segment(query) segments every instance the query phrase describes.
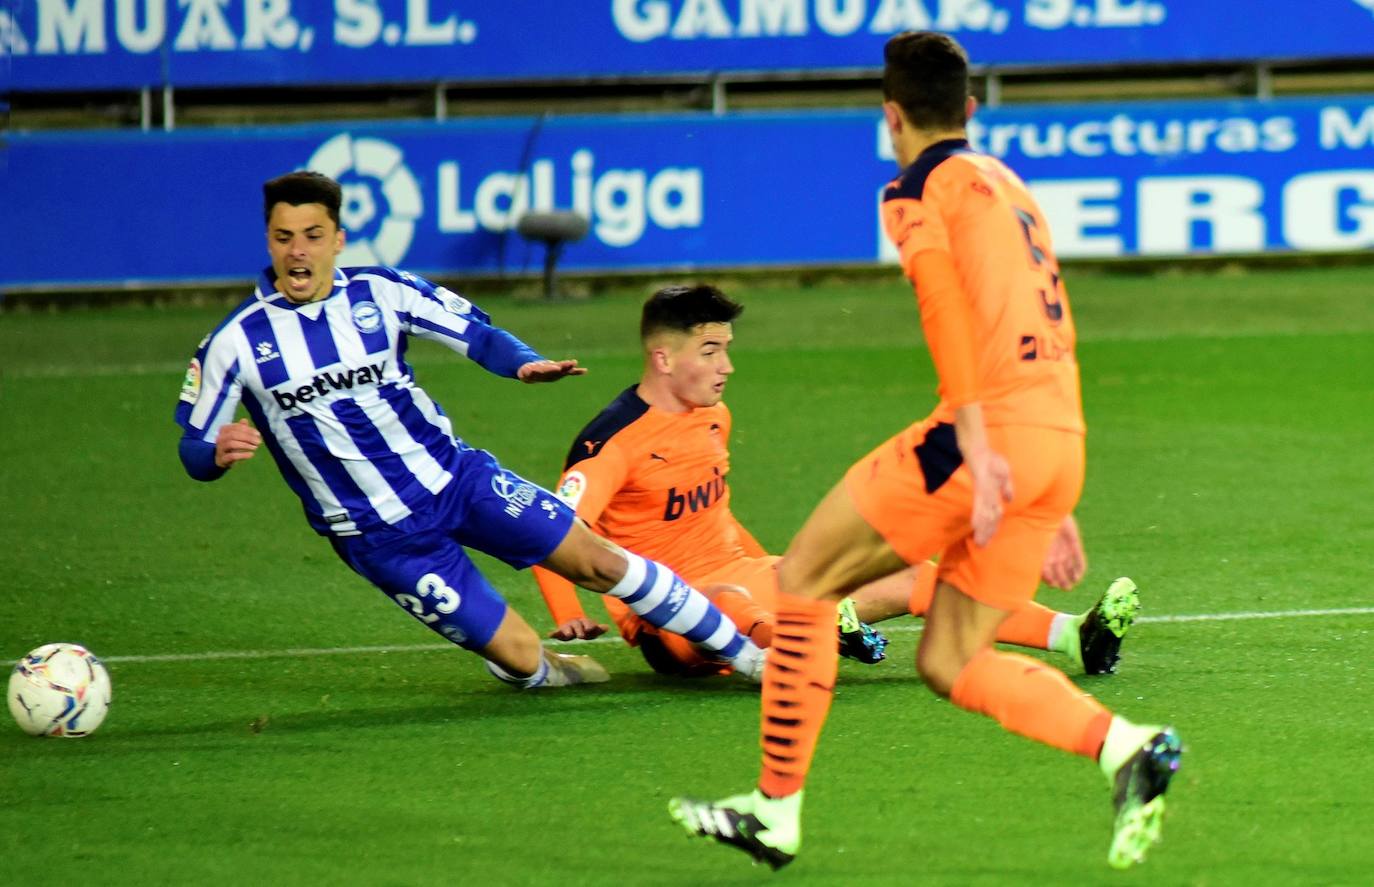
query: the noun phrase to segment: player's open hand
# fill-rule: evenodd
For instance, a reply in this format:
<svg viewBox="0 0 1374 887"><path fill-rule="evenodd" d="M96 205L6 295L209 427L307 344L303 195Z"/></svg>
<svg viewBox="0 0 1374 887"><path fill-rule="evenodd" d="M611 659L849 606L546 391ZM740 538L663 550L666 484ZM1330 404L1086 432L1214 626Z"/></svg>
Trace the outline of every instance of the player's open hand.
<svg viewBox="0 0 1374 887"><path fill-rule="evenodd" d="M557 361L548 359L528 362L520 367L517 373L517 377L521 382L531 383L556 381L567 376L584 375L588 370L579 366L577 359L561 360Z"/></svg>
<svg viewBox="0 0 1374 887"><path fill-rule="evenodd" d="M972 526L975 544L981 547L987 545L996 532L1003 514L1003 503L1011 501L1013 493L1009 463L1001 454L991 450L985 450L969 460L970 471L973 477L974 493L972 516Z"/></svg>
<svg viewBox="0 0 1374 887"><path fill-rule="evenodd" d="M262 441L261 433L250 424L246 418L236 423L227 424L221 427L217 435L215 449L215 463L218 467L228 469L236 462L252 458Z"/></svg>
<svg viewBox="0 0 1374 887"><path fill-rule="evenodd" d="M565 641L576 640L590 640L599 637L608 630L608 626L597 623L585 617L577 617L566 621L550 632L548 636L553 639Z"/></svg>
<svg viewBox="0 0 1374 887"><path fill-rule="evenodd" d="M1070 514L1064 520L1054 537L1042 567L1042 580L1052 587L1064 590L1072 589L1082 578L1086 571L1086 556L1074 518Z"/></svg>

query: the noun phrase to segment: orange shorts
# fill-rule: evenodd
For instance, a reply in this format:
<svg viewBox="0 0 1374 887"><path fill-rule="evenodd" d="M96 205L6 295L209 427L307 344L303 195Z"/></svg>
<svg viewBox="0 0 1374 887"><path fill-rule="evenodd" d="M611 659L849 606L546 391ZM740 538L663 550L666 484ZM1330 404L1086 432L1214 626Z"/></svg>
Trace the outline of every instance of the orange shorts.
<svg viewBox="0 0 1374 887"><path fill-rule="evenodd" d="M753 600L771 614L775 614L778 589L777 566L782 556L765 556L750 558L742 558L718 570L700 577L694 577L693 586L701 590L717 584L727 584L740 586L746 589Z"/></svg>
<svg viewBox="0 0 1374 887"><path fill-rule="evenodd" d="M846 474L845 487L861 517L890 544L897 554L912 565L939 556L939 578L980 602L1004 610L1015 610L1030 600L1038 587L1043 561L1057 528L1076 505L1082 488L1085 460L1083 435L1071 432L1030 426L989 427L989 445L1008 459L1014 492L996 532L985 547L976 546L971 535L972 479L957 449L953 425L928 419L904 429L855 464Z"/></svg>

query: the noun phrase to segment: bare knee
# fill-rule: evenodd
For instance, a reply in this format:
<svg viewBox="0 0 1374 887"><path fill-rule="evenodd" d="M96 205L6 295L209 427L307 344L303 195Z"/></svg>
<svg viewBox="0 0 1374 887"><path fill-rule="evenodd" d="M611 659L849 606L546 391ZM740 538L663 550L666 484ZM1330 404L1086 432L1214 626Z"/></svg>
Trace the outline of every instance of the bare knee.
<svg viewBox="0 0 1374 887"><path fill-rule="evenodd" d="M791 596L817 600L827 599L839 601L852 589L836 580L835 572L814 559L789 553L778 563L778 582L779 590Z"/></svg>
<svg viewBox="0 0 1374 887"><path fill-rule="evenodd" d="M957 679L967 662L949 649L940 649L934 644L923 643L917 648L916 669L923 682L934 692L942 697L948 698Z"/></svg>
<svg viewBox="0 0 1374 887"><path fill-rule="evenodd" d="M973 658L993 645L997 628L1006 614L964 595L952 585L941 581L937 586L925 622L925 627L917 653L917 670L925 683L937 694L948 697L963 670Z"/></svg>
<svg viewBox="0 0 1374 887"><path fill-rule="evenodd" d="M795 556L791 558L785 557L776 565L779 591L796 596L806 596L808 591L816 591L818 584L802 559Z"/></svg>

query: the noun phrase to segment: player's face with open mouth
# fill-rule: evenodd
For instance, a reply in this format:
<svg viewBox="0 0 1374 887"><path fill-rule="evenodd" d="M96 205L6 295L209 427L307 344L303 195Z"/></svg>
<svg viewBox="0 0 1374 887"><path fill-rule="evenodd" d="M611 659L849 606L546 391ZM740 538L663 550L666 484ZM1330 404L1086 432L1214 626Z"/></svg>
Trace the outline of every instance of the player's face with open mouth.
<svg viewBox="0 0 1374 887"><path fill-rule="evenodd" d="M728 347L733 338L731 323L706 323L694 327L691 333L674 352L671 373L674 394L678 399L695 407L711 406L721 401L728 376L735 371L728 355Z"/></svg>
<svg viewBox="0 0 1374 887"><path fill-rule="evenodd" d="M344 235L322 204L312 203L295 206L279 201L272 209L267 228L268 244L278 290L294 302L309 302L326 296L332 291L335 261L344 244Z"/></svg>

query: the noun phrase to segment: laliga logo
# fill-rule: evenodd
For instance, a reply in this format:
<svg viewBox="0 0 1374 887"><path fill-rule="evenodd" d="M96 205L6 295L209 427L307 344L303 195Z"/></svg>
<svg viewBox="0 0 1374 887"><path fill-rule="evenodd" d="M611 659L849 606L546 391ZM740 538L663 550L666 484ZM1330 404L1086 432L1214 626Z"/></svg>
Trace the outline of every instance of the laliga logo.
<svg viewBox="0 0 1374 887"><path fill-rule="evenodd" d="M339 182L344 193L339 219L348 235L345 247L338 259L340 266L395 265L405 257L414 233L415 221L423 214L423 202L417 181L404 163L401 150L384 140L341 133L317 148L306 164L307 168L327 175ZM372 224L378 214L378 190L386 211L378 226Z"/></svg>

